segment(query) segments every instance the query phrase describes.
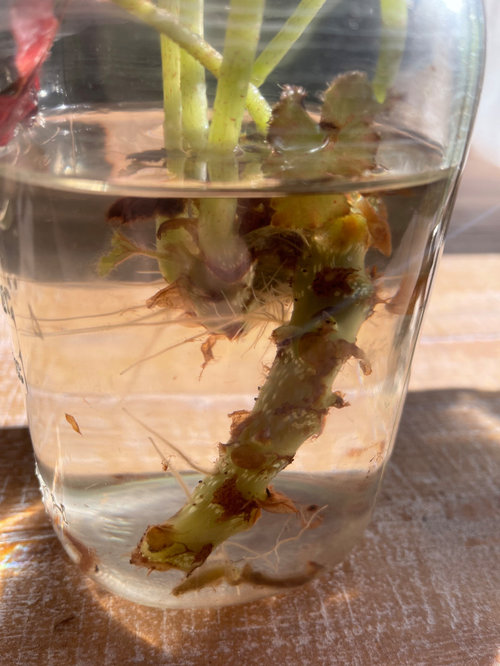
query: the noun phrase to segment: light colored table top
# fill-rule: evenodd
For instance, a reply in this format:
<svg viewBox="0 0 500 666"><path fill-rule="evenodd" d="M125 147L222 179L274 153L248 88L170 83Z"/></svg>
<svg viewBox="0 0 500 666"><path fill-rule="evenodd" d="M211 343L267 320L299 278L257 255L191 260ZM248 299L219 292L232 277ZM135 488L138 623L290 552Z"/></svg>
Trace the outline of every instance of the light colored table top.
<svg viewBox="0 0 500 666"><path fill-rule="evenodd" d="M44 515L38 492L27 429L12 427L25 424L22 399L5 343L0 343L0 425L5 426L0 432L0 663L12 665L64 665L166 664L191 666L274 663L327 665L492 666L500 663L500 340L500 254L495 254L497 205L483 193L485 174L477 179L483 165L479 164L464 185L464 200L459 201L448 254L443 257L415 360L411 387L393 457L390 462L371 526L361 544L337 570L286 596L221 610L185 611L159 611L120 601L86 581L63 553ZM467 221L477 213L481 218L483 242L479 243Z"/></svg>
<svg viewBox="0 0 500 666"><path fill-rule="evenodd" d="M2 518L0 626L1 663L20 666L63 665L167 664L181 666L277 664L411 666L492 666L500 660L500 532L499 528L500 428L500 392L469 389L447 389L410 393L393 457L388 467L375 515L361 545L333 572L286 596L219 610L162 611L141 607L115 598L86 581L76 567L67 560L44 515L32 469L30 442L26 429L3 430L0 464Z"/></svg>

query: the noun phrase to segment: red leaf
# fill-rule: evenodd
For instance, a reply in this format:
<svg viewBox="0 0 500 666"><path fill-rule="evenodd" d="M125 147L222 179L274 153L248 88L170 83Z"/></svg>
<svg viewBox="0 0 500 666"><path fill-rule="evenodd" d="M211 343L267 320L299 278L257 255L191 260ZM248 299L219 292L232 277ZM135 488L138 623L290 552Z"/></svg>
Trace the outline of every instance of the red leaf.
<svg viewBox="0 0 500 666"><path fill-rule="evenodd" d="M18 77L8 89L0 94L0 145L6 145L11 138L17 124L35 113L37 108L37 94L39 89L38 72L50 49L58 27L58 22L53 12L53 0L16 0L10 11L11 29L17 49L15 57L15 61Z"/></svg>
<svg viewBox="0 0 500 666"><path fill-rule="evenodd" d="M13 96L8 94L0 94L0 146L6 145L10 140L18 123L30 116L36 111L37 105L36 101L37 97L35 84L29 83Z"/></svg>
<svg viewBox="0 0 500 666"><path fill-rule="evenodd" d="M53 0L17 0L11 10L11 28L17 45L16 66L21 77L29 77L42 63L48 54L57 30L58 22L53 13Z"/></svg>

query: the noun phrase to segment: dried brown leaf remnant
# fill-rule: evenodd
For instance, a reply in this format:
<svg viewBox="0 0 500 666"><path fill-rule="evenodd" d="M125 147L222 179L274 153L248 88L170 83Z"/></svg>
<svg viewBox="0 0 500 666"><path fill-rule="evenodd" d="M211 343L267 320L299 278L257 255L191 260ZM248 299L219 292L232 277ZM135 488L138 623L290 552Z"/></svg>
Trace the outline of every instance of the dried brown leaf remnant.
<svg viewBox="0 0 500 666"><path fill-rule="evenodd" d="M334 391L331 395L331 401L330 406L339 409L350 406L349 402L345 400L344 394L340 391Z"/></svg>
<svg viewBox="0 0 500 666"><path fill-rule="evenodd" d="M240 581L252 584L256 586L261 586L272 587L282 589L287 589L304 585L318 575L323 568L323 566L315 562L308 562L306 570L302 573L284 577L277 577L254 570L249 564L245 565L242 570Z"/></svg>
<svg viewBox="0 0 500 666"><path fill-rule="evenodd" d="M191 549L181 541L179 535L169 522L164 524L153 526L148 528L143 538L147 540L149 551L151 553L158 553L167 548L173 549L172 556L172 561L152 561L144 557L139 547L135 549L131 556L130 563L139 566L145 567L151 570L165 571L174 568L180 568L186 572L188 576L205 561L212 551L213 547L211 543L206 543L196 552Z"/></svg>
<svg viewBox="0 0 500 666"><path fill-rule="evenodd" d="M305 92L300 88L285 85L280 99L273 109L268 135L268 139L273 151L266 165L269 173L293 179L324 179L325 175L333 178L346 177L356 177L376 167L376 154L380 137L374 126L374 118L384 108L374 97L371 82L363 72L350 72L336 77L325 92L320 122L316 123L304 107Z"/></svg>
<svg viewBox="0 0 500 666"><path fill-rule="evenodd" d="M386 207L379 197L364 197L360 195L350 195L349 200L354 209L361 213L366 220L371 239L371 246L379 251L385 256L390 256L392 252L392 244L390 228L388 222L388 216Z"/></svg>
<svg viewBox="0 0 500 666"><path fill-rule="evenodd" d="M241 433L247 425L247 422L252 413L246 410L237 410L227 415L231 418L230 435L230 443L237 441Z"/></svg>
<svg viewBox="0 0 500 666"><path fill-rule="evenodd" d="M312 284L313 291L319 296L326 296L338 294L350 295L353 291L350 281L351 276L356 272L354 269L346 267L331 267L327 266L317 272Z"/></svg>
<svg viewBox="0 0 500 666"><path fill-rule="evenodd" d="M268 141L275 149L281 152L307 152L319 150L326 143L326 135L320 127L311 117L306 110L304 104L306 93L302 87L288 85L283 87L283 91L280 99L273 109L268 131Z"/></svg>
<svg viewBox="0 0 500 666"><path fill-rule="evenodd" d="M236 516L242 516L246 522L253 524L261 514L257 504L254 500L249 500L243 497L236 484L237 478L234 476L227 479L213 494L212 503L219 505L223 508L223 512L218 520L222 522Z"/></svg>
<svg viewBox="0 0 500 666"><path fill-rule="evenodd" d="M202 343L201 347L201 351L203 355L204 363L203 361L201 372L205 369L209 362L214 360L215 358L213 353L213 349L216 343L219 336L215 335L209 335L207 339Z"/></svg>
<svg viewBox="0 0 500 666"><path fill-rule="evenodd" d="M257 502L260 508L271 513L282 514L295 514L299 512L293 501L289 497L270 486L266 490L266 498Z"/></svg>
<svg viewBox="0 0 500 666"><path fill-rule="evenodd" d="M81 435L82 434L79 426L75 418L71 414L65 413L65 417L67 422L70 424L74 431Z"/></svg>
<svg viewBox="0 0 500 666"><path fill-rule="evenodd" d="M150 309L158 307L159 308L185 310L187 304L183 295L177 285L173 284L163 288L158 291L146 301L146 306Z"/></svg>
<svg viewBox="0 0 500 666"><path fill-rule="evenodd" d="M361 122L370 123L375 115L382 107L374 98L371 84L365 72L354 71L342 74L336 77L324 94L324 100L322 108L320 126L329 131L340 129L353 122Z"/></svg>
<svg viewBox="0 0 500 666"><path fill-rule="evenodd" d="M267 457L265 453L250 444L244 444L234 448L231 452L231 459L234 464L242 469L251 470L255 470L260 469L265 462Z"/></svg>
<svg viewBox="0 0 500 666"><path fill-rule="evenodd" d="M260 587L271 587L279 589L287 589L303 585L315 578L323 568L320 564L313 562L308 562L305 570L295 575L282 577L274 576L256 570L247 564L241 569L226 563L219 564L196 571L173 589L173 594L177 596L209 586L214 587L224 582L230 585L235 586L244 583Z"/></svg>

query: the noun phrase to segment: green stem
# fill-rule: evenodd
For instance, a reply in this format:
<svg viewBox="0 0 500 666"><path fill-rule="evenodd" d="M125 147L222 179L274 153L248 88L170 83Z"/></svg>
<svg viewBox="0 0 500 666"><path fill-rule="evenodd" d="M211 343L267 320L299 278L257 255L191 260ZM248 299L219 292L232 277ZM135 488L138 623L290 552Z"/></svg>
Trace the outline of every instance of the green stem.
<svg viewBox="0 0 500 666"><path fill-rule="evenodd" d="M206 148L208 128L208 106L206 92L205 71L202 65L183 49L180 54L181 70L181 83L183 118L184 147L198 153ZM200 36L203 36L204 24L204 16L203 9L205 0L183 0L180 10L180 23Z"/></svg>
<svg viewBox="0 0 500 666"><path fill-rule="evenodd" d="M203 38L179 23L177 19L170 13L157 7L147 0L112 0L112 2L152 27L162 34L168 37L188 53L216 77L219 78L222 62L222 56L209 44ZM272 110L258 89L251 84L248 89L247 107L259 131L266 133Z"/></svg>
<svg viewBox="0 0 500 666"><path fill-rule="evenodd" d="M294 290L294 309L289 326L274 331L279 352L251 413L235 413L230 440L221 448L216 472L204 478L197 486L190 501L166 523L148 528L132 559L133 563L160 569L177 568L189 573L202 564L216 547L232 536L251 527L259 517L260 507L265 508L269 484L276 475L291 462L297 450L306 439L320 433L324 417L333 405L342 406L342 399L331 391L332 382L348 357L356 353L355 342L358 330L370 312L373 295L372 282L364 267L366 248L361 245L348 247L340 254L319 235L309 239L308 249L297 269ZM334 275L338 273L338 289L332 289L327 293L315 293L315 284L325 275Z"/></svg>
<svg viewBox="0 0 500 666"><path fill-rule="evenodd" d="M238 144L240 136L242 122L252 69L259 39L265 0L231 0L228 20L225 37L223 62L221 66L209 136L209 144L211 149L221 152L232 152Z"/></svg>
<svg viewBox="0 0 500 666"><path fill-rule="evenodd" d="M182 150L182 109L181 88L180 49L178 45L165 35L160 35L162 69L164 120L164 145L167 152ZM174 16L179 16L179 0L159 0L159 7L168 11Z"/></svg>
<svg viewBox="0 0 500 666"><path fill-rule="evenodd" d="M375 97L379 103L384 103L387 93L399 69L405 46L407 31L408 11L407 0L380 0L380 7L382 23L382 30L379 55L376 70L372 84Z"/></svg>
<svg viewBox="0 0 500 666"><path fill-rule="evenodd" d="M279 31L260 54L255 63L253 68L251 80L254 85L258 87L262 84L300 37L327 0L301 0L298 6ZM335 0L333 6L339 3L341 0Z"/></svg>
<svg viewBox="0 0 500 666"><path fill-rule="evenodd" d="M208 142L211 154L228 155L227 159L212 161L210 168L210 177L212 181L223 180L234 180L238 177L237 166L230 157L238 146L252 68L259 39L265 0L231 0L225 37L223 61L221 66ZM235 227L236 199L206 199L201 202L198 230L199 241L206 263L219 278L230 283L241 280L248 268L248 252Z"/></svg>
<svg viewBox="0 0 500 666"><path fill-rule="evenodd" d="M198 224L198 241L203 254L203 259L206 266L213 273L213 277L204 276L213 291L226 291L227 285L239 282L245 275L249 267L248 249L237 233L236 224L236 211L237 201L233 198L224 199L215 198L201 200ZM228 176L234 181L235 171L231 171ZM210 168L212 178L215 170Z"/></svg>
<svg viewBox="0 0 500 666"><path fill-rule="evenodd" d="M178 44L163 34L160 34L160 41L162 72L163 102L163 124L164 146L166 152L168 169L181 179L184 175L185 156L183 152L183 102L181 92L181 50ZM158 0L158 6L178 18L180 14L180 0ZM163 274L168 275L171 271L169 259L162 258L158 260ZM161 237L156 239L156 249L160 256L164 253L165 244ZM163 221L157 218L156 225L157 231Z"/></svg>

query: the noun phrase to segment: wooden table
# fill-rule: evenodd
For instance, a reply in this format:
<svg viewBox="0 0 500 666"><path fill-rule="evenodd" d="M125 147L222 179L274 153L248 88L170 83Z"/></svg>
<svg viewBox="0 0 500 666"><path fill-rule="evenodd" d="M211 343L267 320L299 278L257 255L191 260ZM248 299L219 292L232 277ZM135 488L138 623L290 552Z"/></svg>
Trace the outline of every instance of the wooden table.
<svg viewBox="0 0 500 666"><path fill-rule="evenodd" d="M483 165L477 165L465 187L451 233L450 253L443 258L415 361L412 383L395 450L388 468L373 521L361 545L333 572L288 595L223 610L159 611L119 600L86 581L64 555L44 515L33 470L33 460L15 376L5 366L9 356L5 343L0 346L1 375L0 488L0 665L60 665L171 664L176 666L260 664L459 666L500 664L500 339L500 254L496 254L495 207L479 190L487 176L476 176ZM481 207L494 207L490 222L484 214L479 223L485 244L465 240L475 227L465 228Z"/></svg>

